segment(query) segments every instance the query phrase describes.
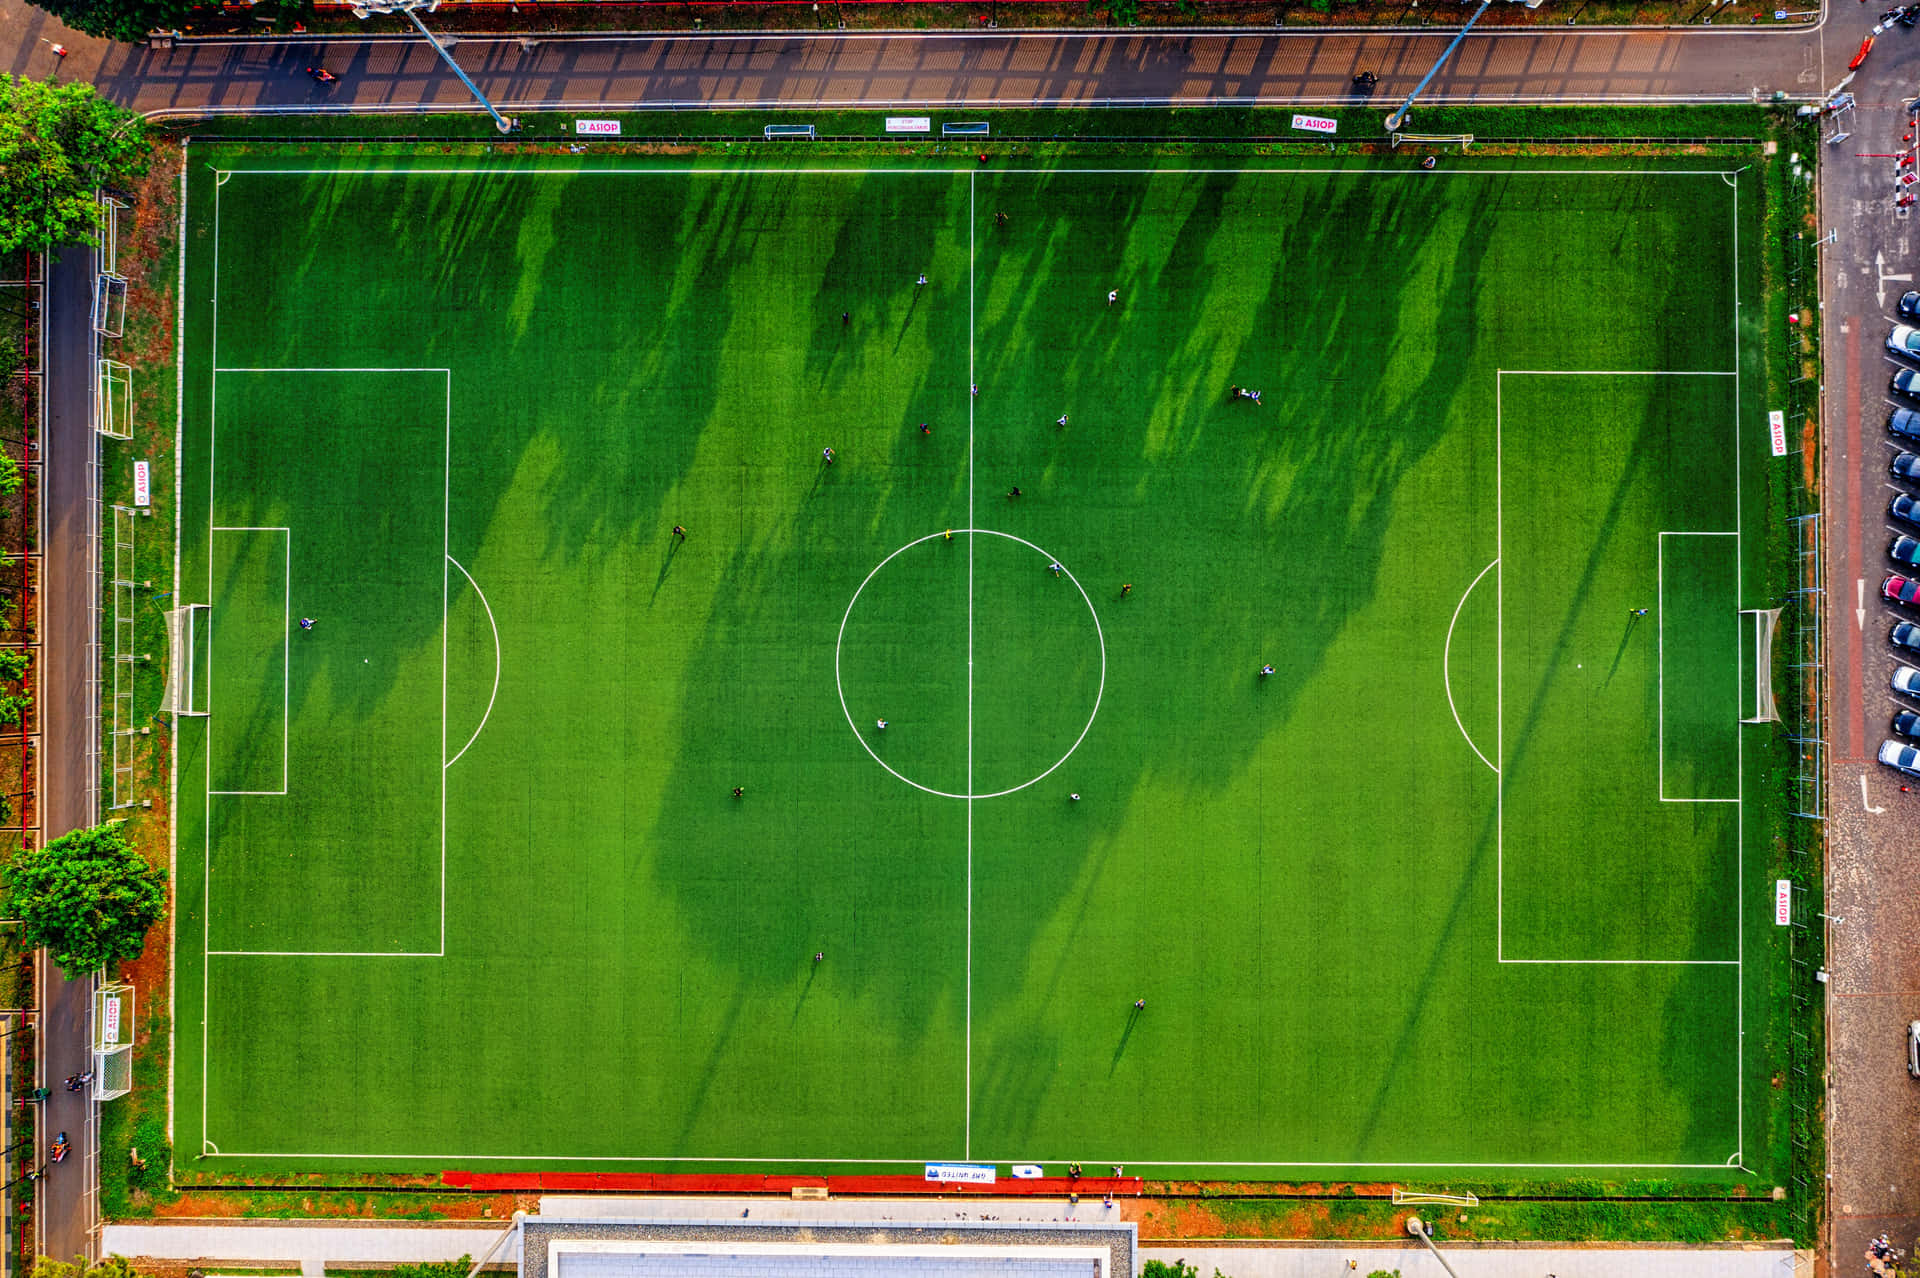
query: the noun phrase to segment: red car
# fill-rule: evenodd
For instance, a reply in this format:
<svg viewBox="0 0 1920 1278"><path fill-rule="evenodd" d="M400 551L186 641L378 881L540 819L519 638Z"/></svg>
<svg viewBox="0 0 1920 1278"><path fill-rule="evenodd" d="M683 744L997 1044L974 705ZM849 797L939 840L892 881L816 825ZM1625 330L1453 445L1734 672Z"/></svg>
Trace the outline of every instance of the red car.
<svg viewBox="0 0 1920 1278"><path fill-rule="evenodd" d="M1884 599L1910 606L1920 606L1920 579L1907 578L1896 574L1891 574L1883 581L1881 592Z"/></svg>

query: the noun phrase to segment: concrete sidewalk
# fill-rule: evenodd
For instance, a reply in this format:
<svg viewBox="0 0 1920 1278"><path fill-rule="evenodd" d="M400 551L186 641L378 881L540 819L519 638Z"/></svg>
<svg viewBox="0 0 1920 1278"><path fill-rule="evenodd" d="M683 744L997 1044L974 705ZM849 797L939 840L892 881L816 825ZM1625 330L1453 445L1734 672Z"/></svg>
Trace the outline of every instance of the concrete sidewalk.
<svg viewBox="0 0 1920 1278"><path fill-rule="evenodd" d="M488 1223L457 1222L398 1225L377 1221L314 1225L304 1221L186 1221L162 1224L107 1224L103 1230L102 1252L137 1259L193 1260L225 1268L250 1265L283 1270L297 1264L306 1278L320 1278L327 1268L377 1268L399 1263L452 1260L464 1255L479 1258L493 1247L512 1222ZM518 1263L512 1241L493 1258L495 1263Z"/></svg>
<svg viewBox="0 0 1920 1278"><path fill-rule="evenodd" d="M1767 1249L1638 1247L1557 1248L1488 1247L1476 1248L1446 1247L1442 1249L1458 1278L1812 1278L1812 1252L1797 1253L1785 1246ZM1230 1278L1363 1278L1377 1271L1397 1272L1401 1278L1449 1278L1447 1271L1411 1239L1408 1246L1335 1247L1312 1245L1139 1248L1141 1261L1159 1260L1170 1265L1180 1259L1197 1270L1200 1278L1211 1278L1216 1271Z"/></svg>

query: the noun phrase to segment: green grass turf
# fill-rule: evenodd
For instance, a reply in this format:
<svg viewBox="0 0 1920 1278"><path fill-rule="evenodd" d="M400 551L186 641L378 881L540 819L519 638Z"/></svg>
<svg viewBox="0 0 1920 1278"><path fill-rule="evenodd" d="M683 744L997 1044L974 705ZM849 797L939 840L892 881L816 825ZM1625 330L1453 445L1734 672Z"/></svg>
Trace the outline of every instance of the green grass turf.
<svg viewBox="0 0 1920 1278"><path fill-rule="evenodd" d="M1738 1042L1769 887L1742 873L1740 804L1742 790L1740 576L1757 538L1663 536L1741 531L1740 452L1756 447L1736 305L1752 303L1755 193L1714 173L1491 160L1295 172L718 168L638 161L347 161L308 173L198 148L191 157L181 599L210 599L210 718L180 724L176 1149L194 1168L909 1166L922 1158L1126 1162L1141 1172L1273 1176L1477 1166L1565 1176L1574 1168L1772 1169L1767 1050ZM1544 377L1565 369L1682 372L1675 377Z"/></svg>

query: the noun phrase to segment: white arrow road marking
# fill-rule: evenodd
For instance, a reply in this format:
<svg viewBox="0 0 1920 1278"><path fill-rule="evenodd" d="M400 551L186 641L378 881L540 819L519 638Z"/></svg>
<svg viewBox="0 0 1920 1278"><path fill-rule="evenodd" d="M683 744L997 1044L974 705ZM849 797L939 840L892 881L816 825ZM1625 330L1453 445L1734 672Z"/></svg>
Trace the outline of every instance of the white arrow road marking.
<svg viewBox="0 0 1920 1278"><path fill-rule="evenodd" d="M1863 806L1868 814L1880 814L1885 812L1885 808L1874 806L1868 801L1867 784L1867 777L1863 773L1860 778Z"/></svg>

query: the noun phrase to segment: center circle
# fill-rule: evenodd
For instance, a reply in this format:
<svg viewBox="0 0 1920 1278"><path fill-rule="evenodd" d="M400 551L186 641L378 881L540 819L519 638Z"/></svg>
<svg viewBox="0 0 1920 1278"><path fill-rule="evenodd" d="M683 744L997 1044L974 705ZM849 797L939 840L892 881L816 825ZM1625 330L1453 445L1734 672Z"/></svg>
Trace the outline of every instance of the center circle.
<svg viewBox="0 0 1920 1278"><path fill-rule="evenodd" d="M1081 582L1054 555L1016 535L989 529L958 529L928 534L896 549L873 568L848 602L836 643L834 675L843 712L863 750L896 779L930 794L957 799L991 799L1030 787L1060 768L1087 737L1104 693L1106 650L1097 611Z"/></svg>

